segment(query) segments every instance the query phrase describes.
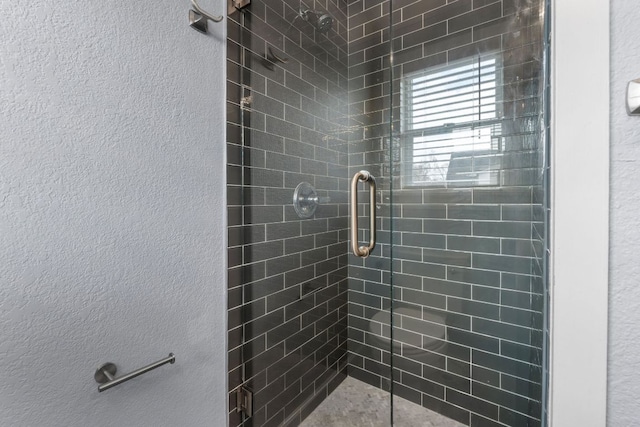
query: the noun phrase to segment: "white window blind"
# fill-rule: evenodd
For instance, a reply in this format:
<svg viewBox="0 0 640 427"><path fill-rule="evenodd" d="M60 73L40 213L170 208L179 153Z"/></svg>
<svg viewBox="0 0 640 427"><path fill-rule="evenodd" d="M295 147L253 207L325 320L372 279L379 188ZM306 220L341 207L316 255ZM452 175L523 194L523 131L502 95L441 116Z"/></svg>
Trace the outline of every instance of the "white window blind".
<svg viewBox="0 0 640 427"><path fill-rule="evenodd" d="M499 114L500 96L499 65L496 55L472 59L410 75L403 79L403 100L404 182L409 185L424 185L449 183L463 185L486 185L497 184L500 162L500 131Z"/></svg>

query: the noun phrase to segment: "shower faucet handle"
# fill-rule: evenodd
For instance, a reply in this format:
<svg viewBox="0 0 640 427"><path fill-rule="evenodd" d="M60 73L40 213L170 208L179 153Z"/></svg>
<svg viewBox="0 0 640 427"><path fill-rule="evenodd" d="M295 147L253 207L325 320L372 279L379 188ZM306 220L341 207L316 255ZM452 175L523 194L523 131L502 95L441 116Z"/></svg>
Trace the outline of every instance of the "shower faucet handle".
<svg viewBox="0 0 640 427"><path fill-rule="evenodd" d="M299 217L304 219L312 217L319 205L329 203L331 199L328 197L319 197L314 187L309 182L301 182L295 189L293 197L293 205L295 210Z"/></svg>

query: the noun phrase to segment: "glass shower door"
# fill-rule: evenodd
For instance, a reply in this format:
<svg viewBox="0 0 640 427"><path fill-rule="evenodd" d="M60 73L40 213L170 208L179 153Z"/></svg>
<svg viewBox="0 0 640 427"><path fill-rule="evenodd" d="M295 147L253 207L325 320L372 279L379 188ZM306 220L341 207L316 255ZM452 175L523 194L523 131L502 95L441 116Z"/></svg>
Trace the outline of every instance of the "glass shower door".
<svg viewBox="0 0 640 427"><path fill-rule="evenodd" d="M361 392L364 382L351 384L347 374L368 379L375 391L390 387L389 354L364 343L370 327L380 333L384 318L371 325L364 318L364 304L372 298L363 292L350 295L350 286L369 291L368 274L350 273L348 249L349 217L348 202L351 158L350 141L363 129L353 126L349 94L363 98L349 80L350 64L361 60L349 57L348 8L344 0L252 0L248 6L231 14L228 20L228 113L229 323L229 426L260 426L299 425L341 385L340 396L372 396ZM390 399L387 392L374 401L356 403L347 398L337 398L337 407L321 416L323 425L342 425L342 415L357 407L371 406L375 418L389 420ZM389 310L390 299L387 295L384 309ZM371 64L378 71L383 66Z"/></svg>
<svg viewBox="0 0 640 427"><path fill-rule="evenodd" d="M395 425L411 425L413 402L465 425L539 426L543 424L543 363L546 278L545 273L546 144L544 103L546 86L545 53L545 1L504 1L469 2L460 0L451 2L394 2L392 35L393 55L391 138L387 139L388 159L383 197L390 202L390 214L380 222L392 235L388 254L391 260L393 296L392 358Z"/></svg>

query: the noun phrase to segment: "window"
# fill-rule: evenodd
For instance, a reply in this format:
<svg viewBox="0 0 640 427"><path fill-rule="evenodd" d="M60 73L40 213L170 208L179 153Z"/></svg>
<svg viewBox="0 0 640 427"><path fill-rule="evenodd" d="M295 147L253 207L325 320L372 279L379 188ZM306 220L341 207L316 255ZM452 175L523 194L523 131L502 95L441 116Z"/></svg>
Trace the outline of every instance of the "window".
<svg viewBox="0 0 640 427"><path fill-rule="evenodd" d="M495 185L499 184L501 141L500 103L501 99L499 65L497 55L488 55L459 62L435 69L426 70L404 77L402 84L403 181L406 186L447 185Z"/></svg>

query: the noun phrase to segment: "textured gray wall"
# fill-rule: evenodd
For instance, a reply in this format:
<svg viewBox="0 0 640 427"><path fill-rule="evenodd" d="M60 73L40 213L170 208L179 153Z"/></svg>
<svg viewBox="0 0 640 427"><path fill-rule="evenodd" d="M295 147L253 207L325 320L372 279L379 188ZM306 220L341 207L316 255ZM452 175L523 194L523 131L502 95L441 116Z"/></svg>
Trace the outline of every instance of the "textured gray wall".
<svg viewBox="0 0 640 427"><path fill-rule="evenodd" d="M640 164L640 117L629 117L626 113L624 103L625 88L628 81L640 77L640 46L637 35L637 23L640 18L640 9L636 0L612 0L611 6L611 180L610 259L608 397L608 426L637 425L640 420L640 358L640 265L638 253L640 249Z"/></svg>
<svg viewBox="0 0 640 427"><path fill-rule="evenodd" d="M224 178L224 81L225 25L214 26L212 35L205 36L187 27L188 1L161 0L153 3L112 1L0 1L0 233L0 349L3 366L0 376L0 426L128 426L144 427L225 425L225 353ZM99 363L114 361L122 374L166 356L172 350L178 362L99 395L93 374ZM224 1L206 2L213 13L223 11Z"/></svg>

